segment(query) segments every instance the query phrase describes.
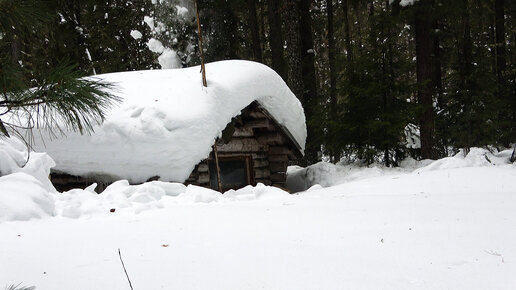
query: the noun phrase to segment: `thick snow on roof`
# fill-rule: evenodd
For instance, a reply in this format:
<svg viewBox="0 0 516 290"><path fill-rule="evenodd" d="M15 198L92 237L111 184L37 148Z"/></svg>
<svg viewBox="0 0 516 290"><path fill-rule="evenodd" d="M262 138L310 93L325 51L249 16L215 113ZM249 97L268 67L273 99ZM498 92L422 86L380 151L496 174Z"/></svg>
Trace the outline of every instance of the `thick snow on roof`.
<svg viewBox="0 0 516 290"><path fill-rule="evenodd" d="M75 133L66 133L66 137L36 142L35 151L46 151L56 162L56 170L75 175L105 174L129 180L133 182L142 182L154 175L160 176L161 180L182 182L187 179L196 164L208 156L216 139L229 122L253 101L257 101L277 122L285 127L300 146L303 152L306 138L305 116L301 105L282 79L271 69L265 65L248 61L237 61L233 60L206 64L208 88L202 86L199 67L174 70L155 70L114 73L94 76L117 85L116 94L123 98L123 102L110 110L104 123L94 128L95 132L91 135L82 135Z"/></svg>

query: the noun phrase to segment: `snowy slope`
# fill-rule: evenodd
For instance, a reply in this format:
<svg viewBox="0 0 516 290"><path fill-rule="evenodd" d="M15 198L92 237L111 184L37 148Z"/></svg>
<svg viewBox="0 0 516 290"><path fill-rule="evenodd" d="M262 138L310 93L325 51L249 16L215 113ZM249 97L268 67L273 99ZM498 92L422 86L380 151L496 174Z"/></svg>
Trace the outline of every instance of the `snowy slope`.
<svg viewBox="0 0 516 290"><path fill-rule="evenodd" d="M456 156L422 164L404 163L407 167L394 171L379 166L373 171L363 167L353 168L353 177L345 181L334 175L323 180L340 184L326 188L314 187L308 191L290 195L276 188L261 186L228 192L224 195L208 189L171 183L153 182L132 186L122 181L113 184L99 196L90 189L51 194L55 201L54 217L22 221L0 222L0 289L6 285L20 283L37 286L37 290L84 289L129 289L117 252L119 247L134 289L442 289L516 289L516 165L507 163L508 151L493 156L480 149L475 149L467 156ZM0 189L24 179L16 173L0 178ZM32 204L21 200L19 205Z"/></svg>
<svg viewBox="0 0 516 290"><path fill-rule="evenodd" d="M273 70L262 64L246 61L222 61L206 65L208 88L202 87L199 67L175 70L158 70L115 73L95 76L103 80L114 83L118 86L116 94L123 98L123 103L110 111L105 122L100 126L94 128L95 132L92 136L67 133L67 137L51 140L36 140L35 151L46 151L57 163L55 169L75 175L105 174L134 182L142 182L153 176L160 176L161 180L183 182L188 176L198 162L207 157L215 140L234 116L255 100L262 106L281 124L287 128L300 146L304 147L306 136L305 118L301 105L283 81Z"/></svg>

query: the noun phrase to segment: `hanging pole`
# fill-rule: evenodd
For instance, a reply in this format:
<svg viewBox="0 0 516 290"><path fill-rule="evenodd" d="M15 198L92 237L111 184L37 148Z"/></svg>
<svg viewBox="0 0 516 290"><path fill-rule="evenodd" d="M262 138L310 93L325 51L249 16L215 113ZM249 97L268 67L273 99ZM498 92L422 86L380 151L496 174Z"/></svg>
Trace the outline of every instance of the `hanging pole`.
<svg viewBox="0 0 516 290"><path fill-rule="evenodd" d="M217 175L218 187L219 192L223 193L222 192L222 187L220 173L220 169L218 156L217 145L217 140L213 146L214 155L215 159L216 171Z"/></svg>
<svg viewBox="0 0 516 290"><path fill-rule="evenodd" d="M205 64L203 50L203 45L201 29L199 13L198 5L196 0L195 3L196 13L197 23L198 33L199 43L199 47L201 59L201 64L202 82L204 87L207 87L207 83L205 69Z"/></svg>

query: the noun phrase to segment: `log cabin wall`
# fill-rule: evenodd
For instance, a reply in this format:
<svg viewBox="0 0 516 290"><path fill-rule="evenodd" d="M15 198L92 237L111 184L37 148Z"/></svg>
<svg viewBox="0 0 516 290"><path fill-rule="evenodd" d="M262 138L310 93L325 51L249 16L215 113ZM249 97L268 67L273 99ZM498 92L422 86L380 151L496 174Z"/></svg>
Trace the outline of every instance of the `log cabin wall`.
<svg viewBox="0 0 516 290"><path fill-rule="evenodd" d="M251 184L261 183L285 188L286 178L286 172L289 161L297 159L300 155L298 150L279 124L271 117L256 103L253 103L242 111L241 115L237 117L227 126L217 144L218 155L219 159L230 157L248 156L252 160L250 174L252 174L252 180ZM206 187L210 187L210 182L209 161L214 159L213 150L209 158L200 162L195 168L185 184L193 184Z"/></svg>

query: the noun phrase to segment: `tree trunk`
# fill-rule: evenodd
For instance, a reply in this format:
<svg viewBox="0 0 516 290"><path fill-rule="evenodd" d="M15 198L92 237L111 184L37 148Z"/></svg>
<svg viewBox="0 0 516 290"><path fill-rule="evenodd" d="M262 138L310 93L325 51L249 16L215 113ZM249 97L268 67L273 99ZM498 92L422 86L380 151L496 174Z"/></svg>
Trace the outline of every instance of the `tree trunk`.
<svg viewBox="0 0 516 290"><path fill-rule="evenodd" d="M473 45L471 37L471 33L470 16L469 11L470 9L469 4L469 0L463 0L464 4L463 17L463 47L462 45L463 53L463 70L461 79L463 80L461 90L465 97L463 103L464 108L463 110L470 114L472 113L471 109L473 102L470 90L472 85L472 81L470 76L472 72L473 56ZM471 146L473 146L474 142L472 134L469 131L464 133L466 137L463 143L464 147L464 152L469 152ZM472 116L469 116L469 121L468 127L472 129L473 127L472 120Z"/></svg>
<svg viewBox="0 0 516 290"><path fill-rule="evenodd" d="M307 145L305 151L305 160L310 164L316 163L318 160L318 153L320 150L320 143L316 140L320 140L320 135L314 125L313 119L316 115L316 110L318 106L317 83L315 65L315 51L313 47L313 40L311 18L310 8L312 1L310 0L301 0L299 4L300 12L301 46L302 68L304 91L304 108L307 121Z"/></svg>
<svg viewBox="0 0 516 290"><path fill-rule="evenodd" d="M441 60L441 55L440 40L438 35L434 33L433 38L433 79L432 81L434 90L435 90L437 98L437 106L439 107L443 105L442 95L443 95L442 71ZM433 25L434 30L439 30L439 23L434 20Z"/></svg>
<svg viewBox="0 0 516 290"><path fill-rule="evenodd" d="M345 36L346 56L348 61L348 65L351 62L352 58L352 54L351 39L350 30L349 13L349 9L348 0L343 0L343 18L345 30Z"/></svg>
<svg viewBox="0 0 516 290"><path fill-rule="evenodd" d="M337 120L337 108L336 85L336 80L335 57L335 45L334 32L333 9L333 0L327 0L327 17L328 25L327 29L328 35L328 54L329 68L330 88L329 92L330 98L330 120ZM332 150L330 153L331 162L336 163L339 159L339 153ZM334 132L330 132L331 135Z"/></svg>
<svg viewBox="0 0 516 290"><path fill-rule="evenodd" d="M305 104L303 82L301 55L301 44L299 20L299 0L285 0L284 14L286 50L288 68L287 72L287 82L294 95L300 100L302 104Z"/></svg>
<svg viewBox="0 0 516 290"><path fill-rule="evenodd" d="M423 159L433 159L433 140L434 118L432 95L432 69L431 65L432 61L431 54L432 50L431 35L431 21L429 9L423 5L418 8L415 17L415 32L416 48L418 97L418 101L422 108L422 113L420 117L420 127L421 153Z"/></svg>
<svg viewBox="0 0 516 290"><path fill-rule="evenodd" d="M257 17L255 0L247 0L247 4L249 13L249 25L251 32L252 46L253 56L255 61L261 62L263 61L262 56L262 52L260 43L259 30L258 22Z"/></svg>
<svg viewBox="0 0 516 290"><path fill-rule="evenodd" d="M269 32L269 39L271 51L272 67L284 80L288 80L285 61L283 53L283 45L282 28L281 17L280 0L268 0L268 10ZM291 28L292 27L286 27L286 35ZM286 10L285 13L289 13ZM300 96L295 95L299 98Z"/></svg>
<svg viewBox="0 0 516 290"><path fill-rule="evenodd" d="M504 0L495 0L495 20L496 42L496 71L497 77L500 83L503 81L503 73L506 69L505 50L505 38L504 15Z"/></svg>

